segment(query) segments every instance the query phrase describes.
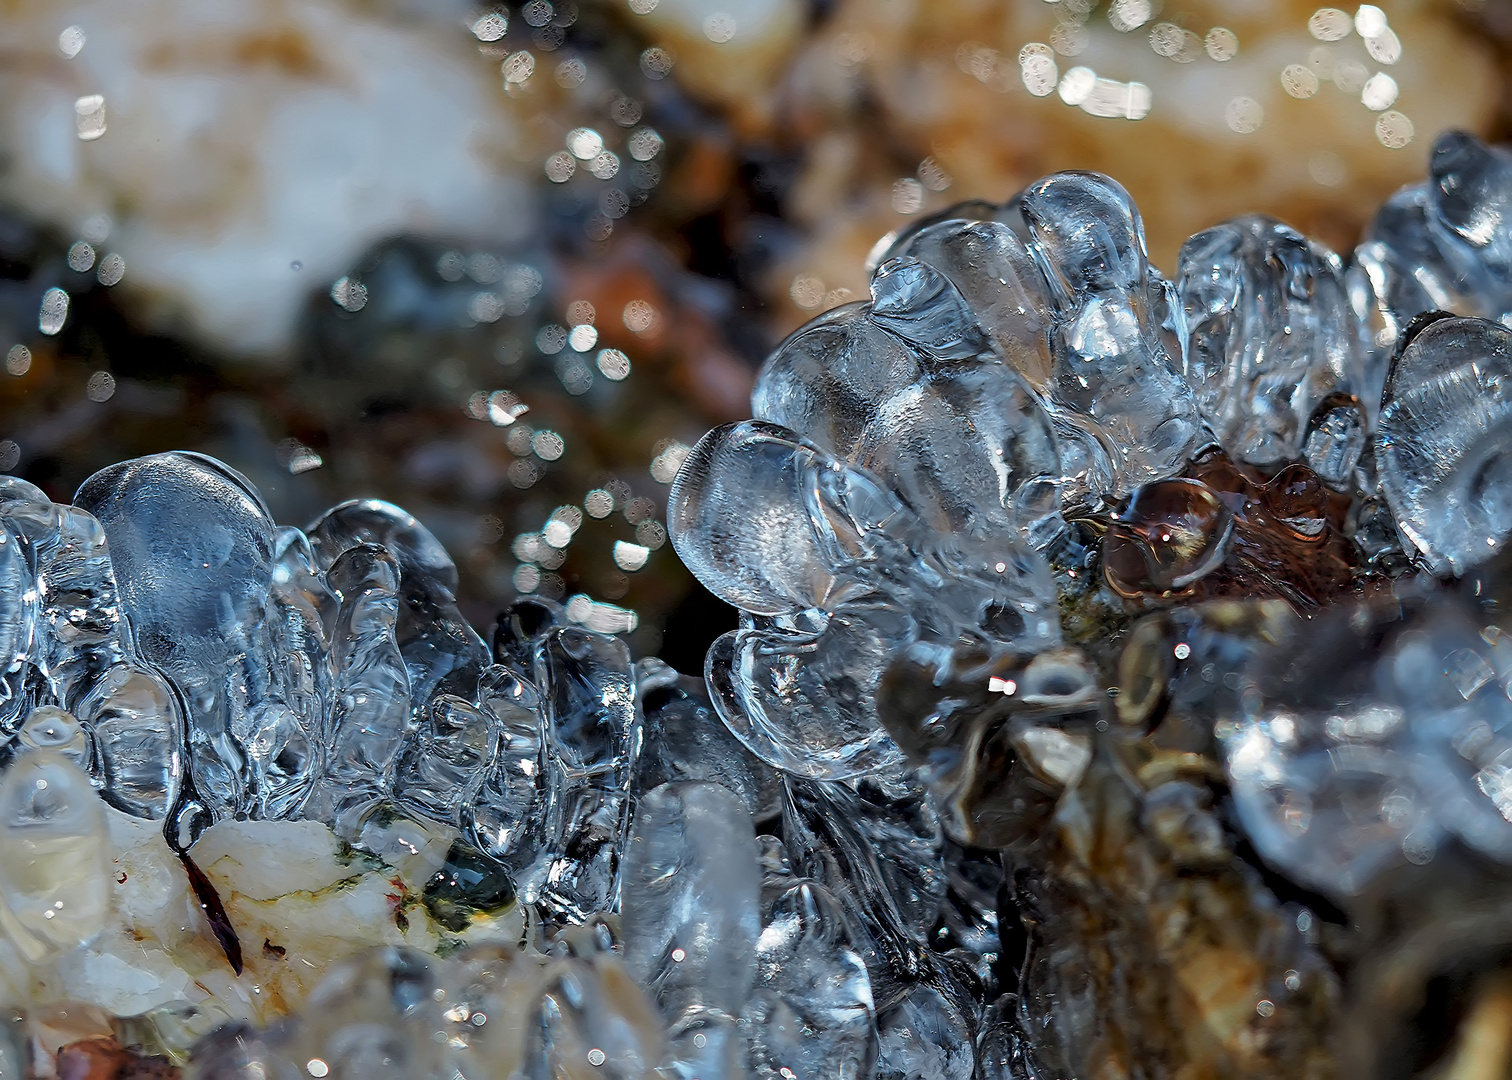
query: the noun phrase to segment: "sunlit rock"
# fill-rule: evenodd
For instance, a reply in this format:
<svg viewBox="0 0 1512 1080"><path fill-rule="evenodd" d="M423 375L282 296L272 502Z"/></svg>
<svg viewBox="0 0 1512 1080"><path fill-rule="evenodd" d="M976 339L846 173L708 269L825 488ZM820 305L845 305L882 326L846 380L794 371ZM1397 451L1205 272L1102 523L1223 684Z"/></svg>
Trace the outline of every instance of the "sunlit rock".
<svg viewBox="0 0 1512 1080"><path fill-rule="evenodd" d="M125 261L121 282L156 326L176 329L236 354L273 355L287 344L307 295L327 292L360 253L378 239L409 230L510 240L529 221L529 200L513 150L519 136L518 120L503 91L497 63L479 55L460 8L442 4L417 18L336 0L267 9L230 3L184 4L174 0L133 0L131 4L83 3L62 10L49 3L26 3L6 14L8 62L0 76L0 145L6 149L1 182L9 202ZM77 31L66 51L58 42L65 27ZM91 94L101 101L82 112L79 103Z"/></svg>

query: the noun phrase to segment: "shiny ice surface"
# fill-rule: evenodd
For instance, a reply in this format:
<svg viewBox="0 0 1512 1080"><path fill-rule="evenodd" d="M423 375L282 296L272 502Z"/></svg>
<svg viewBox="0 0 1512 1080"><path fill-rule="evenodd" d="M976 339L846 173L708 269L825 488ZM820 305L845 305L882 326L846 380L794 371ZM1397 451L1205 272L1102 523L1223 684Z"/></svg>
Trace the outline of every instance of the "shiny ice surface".
<svg viewBox="0 0 1512 1080"><path fill-rule="evenodd" d="M1512 329L1479 319L1445 318L1430 323L1410 335L1392 367L1383 400L1375 447L1383 492L1404 535L1427 564L1438 573L1460 573L1491 556L1512 536Z"/></svg>

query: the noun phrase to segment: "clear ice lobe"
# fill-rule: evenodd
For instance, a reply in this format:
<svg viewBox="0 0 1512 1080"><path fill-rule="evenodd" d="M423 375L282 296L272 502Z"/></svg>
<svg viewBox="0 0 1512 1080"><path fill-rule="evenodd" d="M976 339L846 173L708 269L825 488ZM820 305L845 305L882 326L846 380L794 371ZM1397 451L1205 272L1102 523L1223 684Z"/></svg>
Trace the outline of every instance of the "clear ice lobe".
<svg viewBox="0 0 1512 1080"><path fill-rule="evenodd" d="M456 609L455 595L459 583L456 567L446 550L418 520L397 506L374 499L345 502L326 513L308 529L314 553L327 568L341 553L360 543L374 543L388 550L398 567L400 602L396 639L408 669L414 706L418 711L435 693L471 694L488 659L487 646Z"/></svg>
<svg viewBox="0 0 1512 1080"><path fill-rule="evenodd" d="M1485 143L1464 131L1448 131L1439 136L1434 144L1429 164L1432 198L1439 219L1453 234L1474 249L1477 260L1499 285L1512 286L1512 152Z"/></svg>
<svg viewBox="0 0 1512 1080"><path fill-rule="evenodd" d="M947 975L937 972L933 980L911 984L900 1000L879 1013L879 1056L873 1076L875 1080L970 1080L976 1074L977 1058L975 1043L974 1009L969 998Z"/></svg>
<svg viewBox="0 0 1512 1080"><path fill-rule="evenodd" d="M639 795L663 784L682 781L705 781L719 784L738 797L753 819L773 818L779 810L780 784L776 771L741 744L721 720L709 698L704 680L683 676L654 656L636 662L637 685L644 716L644 742L637 764L634 788Z"/></svg>
<svg viewBox="0 0 1512 1080"><path fill-rule="evenodd" d="M88 776L56 749L28 749L0 775L0 928L28 961L37 962L50 953L88 942L103 929L109 904L108 875L110 854L103 809Z"/></svg>
<svg viewBox="0 0 1512 1080"><path fill-rule="evenodd" d="M856 944L866 962L879 1006L902 985L923 977L930 968L922 951L929 931L937 919L946 889L940 824L921 787L899 769L845 784L789 779L784 810L784 833L794 868L801 874L824 884L846 909L857 937Z"/></svg>
<svg viewBox="0 0 1512 1080"><path fill-rule="evenodd" d="M480 677L477 695L479 707L491 716L497 731L498 747L471 804L464 809L463 827L474 845L517 875L531 864L544 841L542 805L548 797L544 715L537 688L509 665L492 665Z"/></svg>
<svg viewBox="0 0 1512 1080"><path fill-rule="evenodd" d="M116 808L134 816L149 819L166 819L178 798L184 754L184 722L179 699L170 686L153 672L126 665L118 665L106 670L80 702L78 716L94 736L103 797Z"/></svg>
<svg viewBox="0 0 1512 1080"><path fill-rule="evenodd" d="M1411 762L1414 781L1437 828L1455 836L1471 848L1504 864L1512 861L1512 705L1504 688L1512 674L1512 641L1496 627L1484 627L1474 613L1439 604L1410 621L1381 662L1377 684L1407 721L1392 733L1398 748ZM1432 839L1433 830L1423 829L1424 838Z"/></svg>
<svg viewBox="0 0 1512 1080"><path fill-rule="evenodd" d="M39 488L20 478L7 475L0 475L0 518L6 519L17 534L27 555L28 565L36 570L35 542L46 538L58 529L57 508Z"/></svg>
<svg viewBox="0 0 1512 1080"><path fill-rule="evenodd" d="M812 609L833 612L878 590L913 613L916 607L932 608L928 619L953 635L958 623L974 632L1051 639L1059 632L1048 615L1055 590L1045 561L1013 536L998 536L994 542L939 536L872 475L834 459L787 430L760 420L715 428L693 447L669 494L668 528L675 548L691 571L717 596L757 616L785 616Z"/></svg>
<svg viewBox="0 0 1512 1080"><path fill-rule="evenodd" d="M73 506L55 506L56 531L37 536L33 545L37 561L37 585L40 602L37 625L40 663L56 698L68 708L77 708L78 700L108 667L123 662L127 655L112 559L101 523L90 514Z"/></svg>
<svg viewBox="0 0 1512 1080"><path fill-rule="evenodd" d="M1439 318L1411 332L1393 365L1384 396L1374 444L1381 488L1403 535L1434 574L1460 574L1498 552L1512 534L1512 331L1496 323L1470 318Z"/></svg>
<svg viewBox="0 0 1512 1080"><path fill-rule="evenodd" d="M964 205L956 210L963 215L933 222L900 238L887 253L885 259L911 257L938 270L958 289L983 329L990 335L1003 357L1037 392L1047 389L1052 365L1047 339L1049 300L1044 281L1024 243L1008 224L994 220L972 220L966 215L973 207ZM985 212L996 209L985 205L976 208Z"/></svg>
<svg viewBox="0 0 1512 1080"><path fill-rule="evenodd" d="M309 540L301 530L282 526L275 534L271 605L277 620L276 645L282 660L278 663L288 704L311 728L317 739L320 722L330 707L331 677L330 663L331 633L336 621L339 602L320 573Z"/></svg>
<svg viewBox="0 0 1512 1080"><path fill-rule="evenodd" d="M1188 239L1181 249L1175 286L1184 308L1189 341L1187 374L1204 417L1226 450L1240 461L1272 466L1300 458L1313 412L1332 395L1357 393L1363 378L1362 346L1337 255L1278 221L1261 216L1247 216L1213 227Z"/></svg>
<svg viewBox="0 0 1512 1080"><path fill-rule="evenodd" d="M37 591L35 578L26 556L20 534L5 520L0 505L0 597L7 598L0 606L0 738L10 735L24 716L27 706L25 684L32 647Z"/></svg>
<svg viewBox="0 0 1512 1080"><path fill-rule="evenodd" d="M888 399L865 430L850 462L869 470L942 535L964 533L987 540L1012 538L1021 530L1045 531L1040 519L1057 514L1061 462L1051 421L1030 385L997 353L958 290L938 269L916 259L904 258L886 261L872 278L872 318L915 348L921 356L919 380Z"/></svg>
<svg viewBox="0 0 1512 1080"><path fill-rule="evenodd" d="M1473 607L1463 608L1439 595L1430 605L1343 606L1316 619L1306 639L1260 651L1240 683L1243 699L1220 702L1218 731L1239 822L1261 856L1293 878L1337 898L1359 895L1387 871L1407 863L1426 864L1450 835L1497 862L1512 859L1512 820L1507 813L1506 762L1512 759L1512 710L1503 685L1512 668L1512 649L1496 627L1485 627Z"/></svg>
<svg viewBox="0 0 1512 1080"><path fill-rule="evenodd" d="M1485 144L1464 131L1448 131L1438 137L1430 156L1430 181L1402 188L1381 207L1356 252L1350 274L1356 307L1367 316L1366 325L1374 340L1377 381L1385 379L1387 362L1414 315L1439 310L1505 322L1512 316L1512 243L1506 239L1512 206L1512 152Z"/></svg>
<svg viewBox="0 0 1512 1080"><path fill-rule="evenodd" d="M798 629L756 628L731 632L714 641L706 658L706 676L712 702L731 732L759 759L793 775L836 780L900 763L903 757L877 718L876 697L888 655L916 635L916 624L906 614L887 604L853 605L829 615L808 612Z"/></svg>
<svg viewBox="0 0 1512 1080"><path fill-rule="evenodd" d="M922 634L950 640L963 633L998 641L1053 644L1058 640L1053 581L1046 561L1014 535L999 535L995 543L937 535L871 475L833 459L786 430L758 420L716 428L694 447L672 487L667 520L678 555L712 592L760 618L715 642L705 664L711 699L731 731L757 758L798 775L836 779L900 762L902 756L877 721L875 697L887 656Z"/></svg>
<svg viewBox="0 0 1512 1080"><path fill-rule="evenodd" d="M398 616L398 568L388 549L365 543L352 547L335 560L326 577L341 601L331 649L334 672L333 705L324 739L328 752L325 771L315 797L325 819L341 834L355 837L362 815L391 789L396 760L409 724L411 703L409 673L394 637Z"/></svg>
<svg viewBox="0 0 1512 1080"><path fill-rule="evenodd" d="M628 826L631 803L630 786L642 740L640 708L628 648L620 639L570 626L546 633L536 644L534 682L545 690L549 801L545 809L544 849L523 888L525 895L563 922L581 923L595 912L612 909L618 900L621 851L618 845Z"/></svg>
<svg viewBox="0 0 1512 1080"><path fill-rule="evenodd" d="M786 1080L790 1077L824 1076L844 1080L866 1080L876 1059L878 1035L871 986L865 963L852 946L846 915L828 889L814 881L797 880L770 904L756 950L756 984L744 1016L750 1039L750 1074L754 1080Z"/></svg>
<svg viewBox="0 0 1512 1080"><path fill-rule="evenodd" d="M175 452L137 459L106 468L83 482L75 503L100 519L121 586L121 596L138 653L177 685L188 705L189 767L197 791L215 818L238 812L259 780L249 774L243 741L262 725L260 714L273 690L272 651L265 622L269 596L274 526L264 503L245 478L221 463L197 454Z"/></svg>
<svg viewBox="0 0 1512 1080"><path fill-rule="evenodd" d="M715 595L743 609L761 615L779 615L827 605L842 585L835 572L850 559L815 514L820 470L844 468L786 429L760 420L718 427L704 436L688 455L669 493L668 527L674 547L683 562ZM877 487L870 501L888 517L904 512L901 504Z"/></svg>
<svg viewBox="0 0 1512 1080"><path fill-rule="evenodd" d="M731 1019L745 1006L755 975L755 951L761 928L758 848L750 815L737 797L717 783L682 782L660 786L639 799L624 856L620 914L626 967L673 1022L693 1011L708 1011Z"/></svg>
<svg viewBox="0 0 1512 1080"><path fill-rule="evenodd" d="M523 1019L527 1036L520 1067L509 1074L525 1080L656 1080L664 1049L652 1007L621 965L615 960L601 954L589 960L563 960L550 965L544 973L540 994Z"/></svg>
<svg viewBox="0 0 1512 1080"><path fill-rule="evenodd" d="M869 309L871 320L932 360L959 362L977 359L991 350L989 339L962 294L940 270L918 259L904 256L888 259L873 272L870 287L872 299Z"/></svg>
<svg viewBox="0 0 1512 1080"><path fill-rule="evenodd" d="M333 966L306 998L304 1009L321 1020L318 1024L286 1024L258 1034L244 1025L229 1025L206 1039L196 1051L189 1075L196 1080L294 1080L328 1063L332 1080L360 1077L370 1080L408 1080L460 1075L457 1065L467 1063L450 1042L415 1036L422 1030L428 1034L447 1025L434 994L434 959L409 948L376 948Z"/></svg>
<svg viewBox="0 0 1512 1080"><path fill-rule="evenodd" d="M17 746L22 752L33 750L47 750L61 754L82 771L88 772L92 753L89 738L84 728L72 714L56 706L40 706L32 711L18 733Z"/></svg>
<svg viewBox="0 0 1512 1080"><path fill-rule="evenodd" d="M498 750L497 720L471 702L455 695L439 694L425 705L419 725L408 731L401 749L394 782L395 800L408 809L443 824L461 825L463 808L476 800L487 770Z"/></svg>
<svg viewBox="0 0 1512 1080"><path fill-rule="evenodd" d="M1487 305L1483 299L1489 288L1470 251L1438 223L1427 185L1417 184L1401 189L1382 205L1356 251L1347 274L1355 307L1368 315L1365 325L1374 349L1370 370L1374 378L1368 390L1378 392L1385 379L1391 356L1412 317L1426 311L1442 310L1485 317Z"/></svg>
<svg viewBox="0 0 1512 1080"><path fill-rule="evenodd" d="M869 426L876 421L885 402L920 381L919 355L902 340L884 330L871 318L868 304L856 303L833 309L787 338L764 364L752 393L753 417L791 430L831 454L849 459L855 452Z"/></svg>
<svg viewBox="0 0 1512 1080"><path fill-rule="evenodd" d="M1085 498L1126 494L1137 485L1177 474L1206 438L1194 396L1161 338L1160 315L1155 299L1163 299L1164 283L1152 275L1146 256L1142 225L1128 193L1109 178L1089 173L1061 173L1035 183L1019 197L1019 206L1033 239L1032 250L1049 284L1056 315L1051 333L1055 362L1052 384L1055 403L1065 410L1095 421L1097 429L1081 438L1087 458L1096 459L1101 438L1115 449L1113 491L1086 490ZM1074 420L1059 432L1065 439L1074 435Z"/></svg>
<svg viewBox="0 0 1512 1080"><path fill-rule="evenodd" d="M787 428L842 461L870 471L941 535L963 532L989 538L1031 527L1058 509L1056 487L1062 468L1050 420L1028 382L1015 370L968 301L946 273L922 259L904 256L887 260L872 277L872 304L837 308L786 341L765 364L752 397L755 417Z"/></svg>

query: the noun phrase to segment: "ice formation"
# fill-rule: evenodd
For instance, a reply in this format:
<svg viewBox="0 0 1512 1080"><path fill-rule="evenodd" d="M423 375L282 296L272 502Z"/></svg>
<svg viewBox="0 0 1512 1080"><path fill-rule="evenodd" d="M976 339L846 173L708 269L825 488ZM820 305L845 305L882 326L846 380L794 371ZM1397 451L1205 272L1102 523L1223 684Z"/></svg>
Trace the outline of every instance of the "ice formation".
<svg viewBox="0 0 1512 1080"><path fill-rule="evenodd" d="M1116 182L1089 173L1050 176L1004 206L966 204L898 238L877 264L871 302L838 308L784 342L761 373L751 420L716 428L690 452L673 488L667 522L679 555L743 620L709 649L705 680L684 676L541 598L519 598L484 639L458 614L456 567L420 521L375 499L337 505L303 530L275 525L254 486L220 461L181 451L125 462L96 473L65 506L18 478L0 481L0 1005L0 1076L186 1075L208 1080L329 1077L963 1080L1500 1075L1507 1067L1507 884L1512 857L1512 643L1505 387L1510 169L1502 152L1451 134L1435 150L1430 183L1399 195L1348 261L1270 219L1243 218L1192 237L1171 280L1149 266L1137 213Z"/></svg>

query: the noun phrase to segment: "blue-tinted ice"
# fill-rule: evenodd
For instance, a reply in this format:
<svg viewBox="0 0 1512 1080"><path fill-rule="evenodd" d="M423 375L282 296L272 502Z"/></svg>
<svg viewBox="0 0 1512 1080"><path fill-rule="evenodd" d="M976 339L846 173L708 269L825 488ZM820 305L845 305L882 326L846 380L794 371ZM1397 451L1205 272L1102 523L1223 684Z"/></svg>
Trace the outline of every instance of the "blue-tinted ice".
<svg viewBox="0 0 1512 1080"><path fill-rule="evenodd" d="M740 618L709 650L702 678L679 673L535 596L501 614L488 646L459 613L457 566L421 521L377 499L343 502L303 530L277 526L245 477L197 453L159 454L102 470L65 506L25 481L0 477L0 905L27 957L51 955L98 931L104 893L57 896L26 881L27 835L42 835L86 869L102 862L100 805L159 822L180 849L212 820L319 819L355 847L388 858L385 836L441 836L449 870L482 867L492 904L520 903L522 937L443 957L386 949L333 970L299 1021L263 1033L228 1026L198 1052L201 1080L306 1074L317 1057L372 1076L660 1077L664 1080L974 1080L1115 1072L1058 1069L1059 1056L1128 1022L1102 1011L1084 942L1047 939L1127 855L1135 875L1092 903L1123 919L1129 893L1231 875L1206 895L1262 922L1281 912L1298 951L1315 949L1293 907L1308 895L1351 915L1415 866L1450 857L1499 875L1512 860L1512 633L1504 628L1512 553L1512 154L1451 132L1435 144L1429 182L1397 193L1347 261L1275 219L1240 217L1190 238L1170 281L1149 264L1138 213L1116 182L1084 172L1047 177L1004 205L965 203L907 229L877 258L868 300L828 312L781 343L756 380L751 420L717 427L694 446L670 493L669 534L689 569ZM1203 568L1113 595L1102 532L1140 528L1174 560ZM1266 574L1307 577L1334 558L1346 590L1303 619L1284 601L1245 597ZM1235 1029L1289 1016L1294 969L1277 968L1278 981L1241 989ZM1154 512L1164 495L1202 490L1225 527L1221 543ZM1198 905L1139 934L1161 942L1213 921ZM1064 967L1055 1004L1033 978Z"/></svg>

